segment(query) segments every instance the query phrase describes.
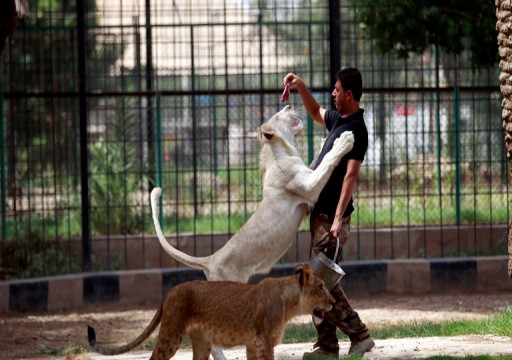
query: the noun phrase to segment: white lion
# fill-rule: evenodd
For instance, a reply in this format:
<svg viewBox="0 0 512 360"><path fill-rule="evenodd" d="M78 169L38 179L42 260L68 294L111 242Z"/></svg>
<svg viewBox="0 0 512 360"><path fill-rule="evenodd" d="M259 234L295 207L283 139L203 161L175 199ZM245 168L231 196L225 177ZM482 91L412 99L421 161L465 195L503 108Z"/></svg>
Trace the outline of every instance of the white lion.
<svg viewBox="0 0 512 360"><path fill-rule="evenodd" d="M295 135L303 129L303 124L288 104L284 109L277 113L261 126L258 138L262 146L260 157L260 167L263 173L263 198L257 209L240 230L218 251L206 257L196 257L186 254L170 245L163 235L158 217L157 200L163 190L156 188L151 193L152 215L159 240L165 251L175 259L190 267L202 269L208 280L229 280L241 282L247 282L252 274L267 273L271 268L284 254L290 246L302 219L308 214L310 208L314 205L333 170L338 164L342 157L352 149L354 138L352 132L344 132L335 142L332 149L314 171L308 168L300 157L293 143Z"/></svg>

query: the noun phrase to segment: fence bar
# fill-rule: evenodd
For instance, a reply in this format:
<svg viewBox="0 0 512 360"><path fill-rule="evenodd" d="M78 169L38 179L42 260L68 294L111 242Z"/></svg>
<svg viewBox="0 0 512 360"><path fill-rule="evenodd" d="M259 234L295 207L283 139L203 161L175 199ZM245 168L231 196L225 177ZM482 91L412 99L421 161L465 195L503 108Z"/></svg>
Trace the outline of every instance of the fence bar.
<svg viewBox="0 0 512 360"><path fill-rule="evenodd" d="M121 93L107 90L99 92L95 91L86 91L86 96L90 98L119 97L127 97L156 96L157 92L163 97L200 95L223 96L230 95L254 95L255 89L245 88L230 89L228 85L224 90L216 89L197 89L193 91L188 89L178 90L169 90L163 89L147 91L134 91L126 90ZM47 91L27 92L11 91L4 93L4 98L8 100L31 98L47 98L56 97L65 99L70 98L76 98L80 95L74 91L64 92L57 91L51 92ZM419 88L415 87L404 87L400 86L386 87L375 87L369 86L364 88L364 94L371 94L410 93L418 92ZM479 93L484 94L493 93L500 94L500 90L499 86L458 86L461 92ZM454 88L453 86L434 87L421 87L421 92L427 94L453 94ZM326 92L331 93L333 88L329 85L329 87L324 87L312 86L309 88L312 93L321 92ZM280 85L279 88L265 88L260 91L266 95L274 95L283 90Z"/></svg>
<svg viewBox="0 0 512 360"><path fill-rule="evenodd" d="M461 160L460 149L460 123L461 119L460 112L460 89L457 87L455 87L454 92L454 114L455 126L454 130L455 154L455 188L456 220L456 224L459 225L461 224L461 208L460 189L461 183L460 164Z"/></svg>
<svg viewBox="0 0 512 360"><path fill-rule="evenodd" d="M155 185L155 159L154 138L153 140L154 133L153 128L154 124L153 113L153 94L147 94L147 128L148 166L148 191L151 191ZM152 42L151 10L150 4L151 4L150 0L146 0L145 5L145 14L146 22L145 26L146 32L146 90L150 93L153 89L153 65Z"/></svg>
<svg viewBox="0 0 512 360"><path fill-rule="evenodd" d="M5 127L3 105L4 100L3 93L0 93L0 158L0 175L1 197L1 206L2 216L1 215L2 230L1 235L4 242L7 238L7 222L6 217L7 207L6 196L7 198L6 179L5 165L6 167L5 154L6 145L5 138Z"/></svg>
<svg viewBox="0 0 512 360"><path fill-rule="evenodd" d="M442 141L441 139L440 98L440 55L439 46L435 45L433 48L435 61L435 89L439 91L434 92L435 106L435 123L436 127L435 129L436 159L437 175L436 173L437 181L437 189L439 197L440 219L441 226L440 227L440 242L441 256L444 256L444 246L442 226L443 213L442 190L441 161L441 145Z"/></svg>
<svg viewBox="0 0 512 360"><path fill-rule="evenodd" d="M194 37L194 27L190 25L191 53L190 52L191 60L191 83L192 97L191 101L192 133L192 150L193 156L192 160L193 164L193 188L194 210L194 225L198 215L198 193L197 189L198 185L198 172L197 165L198 167L197 156L197 139L198 141L197 132L197 124L196 101L196 97L195 92L196 88L195 63L195 54L194 50L195 46Z"/></svg>
<svg viewBox="0 0 512 360"><path fill-rule="evenodd" d="M341 65L340 52L340 39L341 35L340 22L340 4L339 0L329 0L329 30L330 52L330 71L331 89L334 88L336 81L336 72L340 69ZM334 102L333 98L332 100L333 104Z"/></svg>
<svg viewBox="0 0 512 360"><path fill-rule="evenodd" d="M163 183L162 176L162 166L163 154L162 145L163 141L162 132L162 123L161 96L157 93L156 100L156 122L155 126L156 152L156 186L161 187ZM163 219L163 209L161 197L159 199L159 218L160 224L164 224Z"/></svg>
<svg viewBox="0 0 512 360"><path fill-rule="evenodd" d="M314 151L315 147L313 133L314 135L314 124L313 120L309 114L307 116L307 130L308 138L307 136L308 154L308 164L311 164L315 156ZM308 53L308 68L310 76L309 77L308 83L312 85L313 83L313 51L314 47L312 42L311 25L308 28L308 48L310 49Z"/></svg>
<svg viewBox="0 0 512 360"><path fill-rule="evenodd" d="M80 148L81 178L82 239L82 271L91 271L91 253L89 208L90 210L88 176L89 172L88 157L87 115L86 90L86 28L85 17L86 15L85 0L77 0L77 18L78 64L78 80L79 102L79 116Z"/></svg>

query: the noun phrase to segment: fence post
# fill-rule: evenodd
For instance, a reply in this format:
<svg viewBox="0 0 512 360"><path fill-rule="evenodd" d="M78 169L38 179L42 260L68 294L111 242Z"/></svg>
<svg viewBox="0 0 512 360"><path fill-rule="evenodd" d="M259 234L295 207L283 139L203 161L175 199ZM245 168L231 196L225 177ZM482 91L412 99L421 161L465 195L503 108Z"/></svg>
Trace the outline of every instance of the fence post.
<svg viewBox="0 0 512 360"><path fill-rule="evenodd" d="M314 126L313 120L309 114L307 114L307 130L308 160L308 164L311 164L313 160L315 155L314 153L315 149L314 142ZM312 49L314 48L312 43L311 24L308 27L308 46L309 50L308 59L308 68L310 76L309 77L308 82L311 86L314 84L313 79L313 62L312 57L313 53Z"/></svg>
<svg viewBox="0 0 512 360"><path fill-rule="evenodd" d="M194 26L192 25L190 26L191 52L190 54L191 58L191 105L192 127L192 147L193 181L192 185L193 189L194 215L194 230L197 219L198 213L198 194L197 190L198 184L198 178L197 143L198 139L197 128L196 100L196 89L195 66L195 54L194 50L195 45L194 38Z"/></svg>
<svg viewBox="0 0 512 360"><path fill-rule="evenodd" d="M455 142L455 194L456 216L456 224L460 226L461 220L461 215L460 192L460 176L461 178L460 169L460 120L460 87L456 86L454 89L454 114L455 126L454 130Z"/></svg>
<svg viewBox="0 0 512 360"><path fill-rule="evenodd" d="M340 53L340 0L329 0L329 31L330 53L330 89L334 88L336 81L336 74L340 68L341 64Z"/></svg>
<svg viewBox="0 0 512 360"><path fill-rule="evenodd" d="M80 161L81 185L82 232L82 267L84 272L91 271L91 253L90 238L89 203L88 162L87 112L86 93L86 54L85 49L86 45L85 0L77 0L77 24L78 58L78 82L79 104Z"/></svg>
<svg viewBox="0 0 512 360"><path fill-rule="evenodd" d="M152 36L151 13L151 4L150 0L145 0L145 14L146 24L145 23L146 34L146 89L148 93L147 98L147 120L146 127L147 125L148 167L148 190L150 193L155 185L155 152L153 135L154 137L153 122L154 122L153 115L153 96L151 93L153 89L152 47Z"/></svg>
<svg viewBox="0 0 512 360"><path fill-rule="evenodd" d="M443 222L443 208L442 179L441 172L442 168L441 164L442 150L441 127L440 112L440 60L439 46L435 45L433 49L434 50L435 66L435 108L436 140L436 157L437 175L436 173L437 181L437 188L439 199L440 217L439 221L440 225L440 243L441 257L445 256L444 255Z"/></svg>
<svg viewBox="0 0 512 360"><path fill-rule="evenodd" d="M156 120L155 129L156 151L156 186L162 187L162 161L163 157L162 144L163 140L162 136L161 111L161 97L160 93L156 93ZM159 220L163 227L163 216L162 201L160 196L159 201Z"/></svg>
<svg viewBox="0 0 512 360"><path fill-rule="evenodd" d="M1 222L2 226L1 239L5 241L7 238L7 223L6 219L7 205L6 199L7 195L6 182L6 175L5 168L6 164L5 159L5 150L6 146L5 137L5 127L3 105L4 99L3 94L4 93L0 92L0 155L0 175L1 197L1 212L2 210Z"/></svg>

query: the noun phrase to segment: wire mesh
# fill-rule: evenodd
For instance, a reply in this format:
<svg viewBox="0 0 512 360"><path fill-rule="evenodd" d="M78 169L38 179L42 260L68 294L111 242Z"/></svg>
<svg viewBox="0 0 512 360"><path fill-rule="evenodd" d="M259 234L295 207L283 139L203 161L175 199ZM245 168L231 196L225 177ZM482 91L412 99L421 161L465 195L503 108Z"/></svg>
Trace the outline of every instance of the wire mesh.
<svg viewBox="0 0 512 360"><path fill-rule="evenodd" d="M330 107L330 54L337 41L341 66L356 66L362 71L365 91L362 100L370 143L355 195L356 211L353 216L353 242L344 256L355 259L402 258L495 254L506 253L506 225L510 212L508 168L501 125L500 97L496 68L475 72L466 55L450 56L430 48L422 54L399 60L394 54L379 55L372 40L366 36L357 18L358 6L340 0L340 39L329 38L329 3L310 1L268 1L208 0L199 5L191 0L87 0L82 14L72 1L31 1L31 17L20 21L3 55L0 94L2 110L2 228L0 270L1 278L21 278L91 270L106 270L180 266L161 251L155 239L147 192L155 185L163 187L162 211L164 231L176 247L196 255L206 255L214 251L249 218L262 196L256 135L261 124L280 108L279 100L284 74L296 71L306 82L322 106ZM290 100L307 124L304 136L296 141L304 161L312 161L326 132L309 119L295 91ZM85 99L87 172L82 167L80 121L81 95ZM295 256L282 261L300 261L299 248L310 246L297 236ZM84 238L83 193L91 204ZM85 18L85 43L79 42L79 15ZM85 78L79 77L80 48L84 50ZM84 268L84 255L90 257L91 269ZM90 254L84 254L83 241L89 241ZM79 83L85 82L85 94L79 92ZM301 231L309 226L304 220Z"/></svg>

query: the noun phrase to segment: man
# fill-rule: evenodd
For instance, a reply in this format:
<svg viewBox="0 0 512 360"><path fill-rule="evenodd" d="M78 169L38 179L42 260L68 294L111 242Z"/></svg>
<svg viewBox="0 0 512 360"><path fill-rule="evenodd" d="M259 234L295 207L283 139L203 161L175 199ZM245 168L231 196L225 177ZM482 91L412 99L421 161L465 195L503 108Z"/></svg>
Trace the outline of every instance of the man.
<svg viewBox="0 0 512 360"><path fill-rule="evenodd" d="M363 117L363 110L358 106L362 95L362 78L358 69L346 68L337 72L335 87L332 93L335 103L336 110L327 110L319 106L302 79L296 75L291 73L285 76L283 83L297 90L308 113L316 122L325 126L329 132L316 162L320 163L325 155L332 147L335 140L343 131L352 131L355 139L354 147L342 160L334 171L322 192L311 214L310 221L311 235L311 251L318 250L325 252L331 260L335 255L337 239L341 250L349 238L351 214L354 210L352 197L362 162L368 146L368 133ZM314 351L305 353L302 359L339 358L339 346L336 334L336 326L351 339L350 355L361 355L372 349L375 344L366 326L360 319L349 303L339 283L331 292L337 302L330 312L324 315L324 321L316 326L318 337ZM343 258L340 250L336 263Z"/></svg>

